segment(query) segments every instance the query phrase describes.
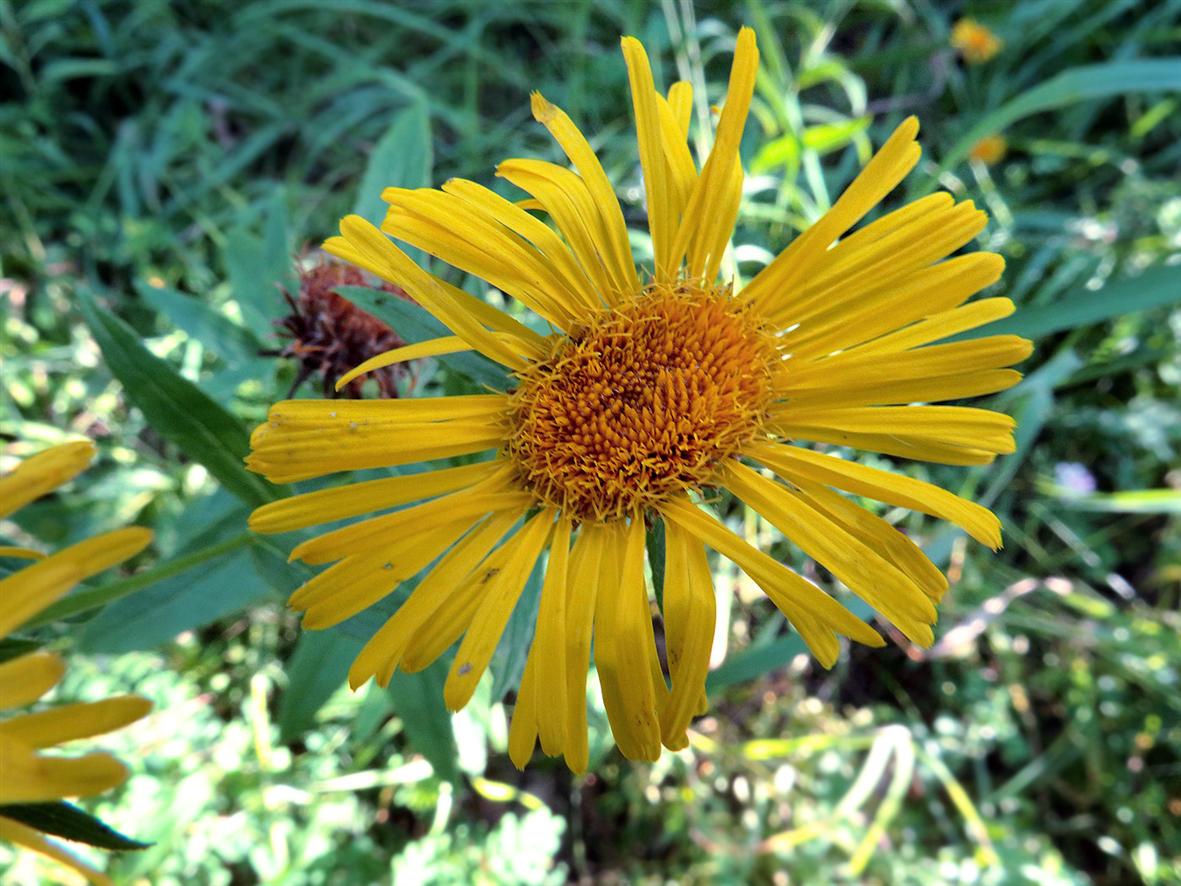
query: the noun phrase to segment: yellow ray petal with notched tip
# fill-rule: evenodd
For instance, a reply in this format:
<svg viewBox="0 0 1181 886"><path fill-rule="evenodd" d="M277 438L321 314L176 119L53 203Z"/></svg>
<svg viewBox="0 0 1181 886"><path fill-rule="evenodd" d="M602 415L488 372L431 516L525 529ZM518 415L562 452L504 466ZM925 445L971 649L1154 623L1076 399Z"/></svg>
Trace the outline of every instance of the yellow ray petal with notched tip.
<svg viewBox="0 0 1181 886"><path fill-rule="evenodd" d="M936 610L928 597L910 578L798 493L763 476L735 461L730 461L719 476L721 483L765 518L803 551L822 565L917 644L927 649L934 641L931 625L937 620Z"/></svg>
<svg viewBox="0 0 1181 886"><path fill-rule="evenodd" d="M4 762L4 776L0 781L0 805L23 803L46 803L69 797L86 797L107 791L126 780L129 771L120 762L108 754L98 752L70 758L45 756L38 754L32 746L11 736L0 734L0 757Z"/></svg>
<svg viewBox="0 0 1181 886"><path fill-rule="evenodd" d="M794 624L821 664L830 668L835 662L839 647L835 642L835 634L839 633L866 645L881 646L884 642L878 633L851 613L831 597L761 551L747 543L686 499L675 499L664 504L661 509L663 515L735 563L755 581Z"/></svg>
<svg viewBox="0 0 1181 886"><path fill-rule="evenodd" d="M555 509L546 509L536 514L505 546L512 549L506 556L503 568L483 583L482 599L460 645L444 686L444 699L449 710L457 711L468 702L487 666L538 557L548 541L556 515Z"/></svg>
<svg viewBox="0 0 1181 886"><path fill-rule="evenodd" d="M556 525L540 599L535 636L529 652L510 726L509 743L510 758L518 769L523 769L530 758L539 736L544 754L555 756L564 752L566 737L564 716L554 716L553 711L565 711L566 675L566 603L570 537L570 520L562 515Z"/></svg>
<svg viewBox="0 0 1181 886"><path fill-rule="evenodd" d="M775 443L760 443L748 447L745 454L763 464L790 482L807 479L892 505L922 512L945 520L961 528L978 541L997 551L1001 546L1001 525L997 517L986 508L930 483L802 448Z"/></svg>
<svg viewBox="0 0 1181 886"><path fill-rule="evenodd" d="M587 675L590 661L595 612L597 608L601 569L608 539L602 524L583 524L571 553L566 603L566 674L565 709L554 714L563 717L566 739L563 755L568 767L575 773L585 772L589 761L587 730Z"/></svg>

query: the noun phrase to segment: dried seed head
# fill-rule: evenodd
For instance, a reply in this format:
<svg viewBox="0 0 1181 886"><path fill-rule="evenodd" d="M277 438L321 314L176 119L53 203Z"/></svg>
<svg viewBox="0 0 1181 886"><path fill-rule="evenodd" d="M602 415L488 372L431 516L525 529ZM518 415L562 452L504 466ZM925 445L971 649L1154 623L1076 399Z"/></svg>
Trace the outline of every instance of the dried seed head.
<svg viewBox="0 0 1181 886"><path fill-rule="evenodd" d="M285 291L284 296L291 308L291 313L276 322L281 336L290 340L280 349L266 353L298 360L301 365L289 396L311 375L320 374L325 397L336 397L335 382L341 375L372 357L406 344L390 326L334 292L340 286L373 286L359 270L350 266L321 260L317 265L299 271L299 291L295 296ZM376 380L381 398L398 397L397 382L401 375L409 371L405 363L370 372L367 376ZM364 377L347 384L343 390L351 398L360 398ZM405 299L410 297L399 287L385 282L376 288Z"/></svg>

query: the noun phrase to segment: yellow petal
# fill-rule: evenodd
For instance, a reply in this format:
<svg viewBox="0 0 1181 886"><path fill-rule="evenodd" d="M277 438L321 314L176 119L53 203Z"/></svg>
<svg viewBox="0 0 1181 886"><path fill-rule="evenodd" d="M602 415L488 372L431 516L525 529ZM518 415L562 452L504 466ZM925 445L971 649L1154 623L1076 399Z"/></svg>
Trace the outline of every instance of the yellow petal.
<svg viewBox="0 0 1181 886"><path fill-rule="evenodd" d="M977 371L957 374L860 384L843 389L819 388L792 393L789 409L786 405L782 410L772 410L772 415L790 415L790 408L803 410L817 408L913 404L917 402L932 403L969 398L1003 391L1017 384L1023 378L1020 372L1006 369Z"/></svg>
<svg viewBox="0 0 1181 886"><path fill-rule="evenodd" d="M350 686L355 689L376 674L380 685L387 685L405 652L419 639L419 633L446 599L458 591L462 580L470 574L524 512L524 508L495 515L482 522L452 547L420 582L407 600L374 635L358 655L349 671Z"/></svg>
<svg viewBox="0 0 1181 886"><path fill-rule="evenodd" d="M909 380L1004 368L1024 360L1032 352L1032 344L1027 340L1013 335L1000 335L947 344L932 345L900 353L862 353L857 349L822 360L794 367L789 364L788 396L797 391L834 388L865 382L874 383Z"/></svg>
<svg viewBox="0 0 1181 886"><path fill-rule="evenodd" d="M886 142L843 193L831 209L793 242L787 249L757 275L745 291L746 296L764 309L783 308L790 304L794 289L824 256L830 244L847 231L893 190L917 163L921 152L914 140L919 128L917 119L912 116L903 121Z"/></svg>
<svg viewBox="0 0 1181 886"><path fill-rule="evenodd" d="M954 406L884 406L880 407L856 407L791 409L787 407L777 414L785 417L775 422L775 427L788 435L811 439L820 435L838 437L847 434L853 439L860 435L892 435L905 444L932 444L974 448L996 453L1007 453L1015 450L1012 433L1016 423L1009 416L983 409Z"/></svg>
<svg viewBox="0 0 1181 886"><path fill-rule="evenodd" d="M957 257L912 272L907 278L871 289L859 290L852 299L838 298L824 311L811 317L784 335L784 347L796 359L810 359L855 346L941 311L953 309L982 289L997 282L1004 268L1004 259L992 253L974 253Z"/></svg>
<svg viewBox="0 0 1181 886"><path fill-rule="evenodd" d="M786 326L807 323L822 313L835 311L838 307L853 308L868 298L875 300L888 290L909 285L916 273L951 254L974 239L987 225L987 215L974 207L970 200L947 209L933 211L839 261L828 253L818 258L808 279L795 284L789 296L767 310L769 321Z"/></svg>
<svg viewBox="0 0 1181 886"><path fill-rule="evenodd" d="M670 194L671 186L669 169L665 159L657 103L657 95L649 62L642 44L633 37L622 37L621 44L627 68L634 112L637 140L645 190L649 226L656 258L656 281L671 282L678 276L679 259L675 265L669 265L672 242L676 234L677 217Z"/></svg>
<svg viewBox="0 0 1181 886"><path fill-rule="evenodd" d="M946 311L932 314L921 321L857 347L851 352L858 355L896 353L943 339L1011 315L1015 309L1014 303L1008 298L990 298L981 300Z"/></svg>
<svg viewBox="0 0 1181 886"><path fill-rule="evenodd" d="M56 801L68 797L91 796L105 791L122 783L127 777L127 769L116 759L106 753L93 753L74 758L47 757L37 754L31 746L5 734L0 734L0 757L4 762L4 777L0 781L0 805L19 803L39 803Z"/></svg>
<svg viewBox="0 0 1181 886"><path fill-rule="evenodd" d="M144 717L151 711L152 705L147 699L133 695L122 695L91 703L75 703L16 717L0 722L0 734L14 738L34 748L44 748L81 738L105 734L121 728Z"/></svg>
<svg viewBox="0 0 1181 886"><path fill-rule="evenodd" d="M444 686L444 700L451 711L459 710L467 704L487 666L538 557L549 537L557 513L552 509L546 509L534 516L505 546L511 548L502 570L490 578L483 588L484 597L474 615L461 643Z"/></svg>
<svg viewBox="0 0 1181 886"><path fill-rule="evenodd" d="M363 592L363 587L383 583L389 590L414 575L431 560L430 551L442 552L471 526L471 518L462 516L436 526L416 528L370 545L358 546L352 554L304 583L288 600L288 605L310 616L313 622L306 627L317 626L319 620L311 611L330 602L334 606Z"/></svg>
<svg viewBox="0 0 1181 886"><path fill-rule="evenodd" d="M128 527L91 538L57 552L7 577L0 581L0 598L6 603L0 613L0 637L4 636L62 597L77 583L139 553L151 542L152 532L140 527Z"/></svg>
<svg viewBox="0 0 1181 886"><path fill-rule="evenodd" d="M291 557L312 564L330 562L360 551L371 550L376 546L388 544L409 532L427 532L441 526L466 519L476 522L483 515L526 507L534 503L533 495L521 492L497 491L493 486L477 485L423 504L347 526L301 543L292 552Z"/></svg>
<svg viewBox="0 0 1181 886"><path fill-rule="evenodd" d="M350 382L361 376L385 367L414 360L451 354L473 350L470 344L457 336L447 336L407 345L384 352L373 357L352 369L335 382L335 390L339 391ZM514 337L507 334L494 332L493 335L511 346Z"/></svg>
<svg viewBox="0 0 1181 886"><path fill-rule="evenodd" d="M86 468L94 458L95 450L94 444L87 440L57 445L27 458L20 462L12 472L0 478L0 518L5 517L32 501L67 482Z"/></svg>
<svg viewBox="0 0 1181 886"><path fill-rule="evenodd" d="M916 545L899 530L886 521L831 489L800 477L794 482L804 493L812 506L825 512L829 518L838 522L850 533L900 570L936 604L941 600L948 587L947 579Z"/></svg>
<svg viewBox="0 0 1181 886"><path fill-rule="evenodd" d="M667 652L672 687L668 701L661 714L662 742L671 749L678 750L687 746L686 730L704 693L715 626L715 600L712 578L704 546L676 523L665 522L666 552L663 604Z"/></svg>
<svg viewBox="0 0 1181 886"><path fill-rule="evenodd" d="M746 454L762 463L790 482L806 479L841 489L895 506L906 508L944 519L962 528L974 538L995 550L1001 546L1001 522L987 509L933 484L797 447L768 443L759 443L747 448Z"/></svg>
<svg viewBox="0 0 1181 886"><path fill-rule="evenodd" d="M57 654L46 652L34 652L23 655L0 664L0 709L17 707L32 703L59 682L65 671L64 663Z"/></svg>
<svg viewBox="0 0 1181 886"><path fill-rule="evenodd" d="M534 118L546 127L578 171L596 210L597 220L594 226L603 245L600 258L608 275L620 292L637 293L640 287L631 253L626 224L622 210L611 183L586 139L565 113L544 99L537 91L530 97Z"/></svg>
<svg viewBox="0 0 1181 886"><path fill-rule="evenodd" d="M853 535L798 493L759 474L735 461L730 461L720 475L721 482L743 501L752 507L809 556L816 560L864 600L897 626L909 639L925 648L934 642L930 626L938 616L930 600L910 578Z"/></svg>
<svg viewBox="0 0 1181 886"><path fill-rule="evenodd" d="M589 756L587 729L587 712L586 683L590 660L592 635L600 581L600 573L608 538L602 524L582 524L571 555L566 605L567 625L566 643L565 742L564 756L568 767L575 773L586 772Z"/></svg>
<svg viewBox="0 0 1181 886"><path fill-rule="evenodd" d="M438 190L387 188L381 196L391 207L381 227L382 231L420 249L505 291L543 317L564 329L572 327L581 298L556 271L555 266L527 242L511 231L474 212L458 197Z"/></svg>
<svg viewBox="0 0 1181 886"><path fill-rule="evenodd" d="M291 402L336 403L341 401L290 401L273 407L269 421L255 429L251 439L252 451L246 460L247 467L275 482L291 482L343 471L392 466L478 452L496 447L504 436L497 395L487 397L490 402L473 404L470 417L441 421L412 419L413 411L386 410L381 412L346 409L319 408L303 417L292 411ZM418 402L413 400L386 400L371 404L387 406ZM275 411L284 406L282 417Z"/></svg>
<svg viewBox="0 0 1181 886"><path fill-rule="evenodd" d="M601 582L594 616L595 660L609 722L621 752L629 759L656 760L660 754L660 728L658 716L658 694L651 663L655 656L650 605L644 578L644 526L642 518L635 517L629 527L613 524L609 527L610 538L604 554ZM664 689L663 678L659 689Z"/></svg>
<svg viewBox="0 0 1181 886"><path fill-rule="evenodd" d="M453 179L444 184L442 190L459 198L474 211L481 213L494 222L504 226L528 242L553 266L572 295L577 296L577 302L569 305L570 310L579 318L585 318L602 307L602 302L591 282L578 264L569 248L551 227L530 215L522 208L491 190L474 182L461 179Z"/></svg>
<svg viewBox="0 0 1181 886"><path fill-rule="evenodd" d="M558 517L550 547L550 553L541 594L536 630L530 657L537 660L537 695L545 701L545 709L537 711L538 731L543 751L550 756L561 754L565 746L566 708L565 694L567 690L566 666L567 630L566 617L571 526L569 517L564 514Z"/></svg>
<svg viewBox="0 0 1181 886"><path fill-rule="evenodd" d="M531 654L527 660L520 684L511 718L508 746L510 759L519 770L523 770L533 755L538 736L538 695L536 683L538 667L538 658Z"/></svg>
<svg viewBox="0 0 1181 886"><path fill-rule="evenodd" d="M739 148L755 85L759 56L754 30L745 27L740 30L732 63L725 105L722 110L714 145L696 182L686 210L681 218L672 252L672 261L678 265L683 254L688 258L688 277L711 283L716 277L725 248L733 232L743 180Z"/></svg>
<svg viewBox="0 0 1181 886"><path fill-rule="evenodd" d="M535 346L527 336L519 336L520 342L518 348L509 348L483 327L484 320L474 315L468 305L459 300L432 275L423 270L370 223L359 216L346 216L340 223L341 236L332 238L325 242L323 248L330 253L370 271L388 282L398 285L437 319L487 357L512 369L520 369L528 365L518 350ZM505 316L502 331L512 331L510 318Z"/></svg>
<svg viewBox="0 0 1181 886"><path fill-rule="evenodd" d="M679 128L681 132L682 140L687 140L691 121L693 94L692 85L687 81L678 81L669 88L667 96L667 101Z"/></svg>
<svg viewBox="0 0 1181 886"><path fill-rule="evenodd" d="M884 642L875 631L822 591L756 548L750 545L685 499L673 499L660 508L665 516L734 562L756 582L793 623L822 663L829 667L835 660L834 638L829 637L823 645L817 645L820 639L836 631L866 645L879 646Z"/></svg>
<svg viewBox="0 0 1181 886"><path fill-rule="evenodd" d="M489 478L503 466L496 459L468 465L374 480L289 497L260 507L251 514L248 524L253 531L268 534L284 532L382 510L459 489Z"/></svg>
<svg viewBox="0 0 1181 886"><path fill-rule="evenodd" d="M606 229L595 200L583 179L570 170L551 163L528 159L510 159L498 164L497 174L539 200L561 231L584 271L608 305L614 305L637 292L636 288L624 288L619 278L618 262L609 253L612 234ZM626 281L629 287L635 278L634 267Z"/></svg>

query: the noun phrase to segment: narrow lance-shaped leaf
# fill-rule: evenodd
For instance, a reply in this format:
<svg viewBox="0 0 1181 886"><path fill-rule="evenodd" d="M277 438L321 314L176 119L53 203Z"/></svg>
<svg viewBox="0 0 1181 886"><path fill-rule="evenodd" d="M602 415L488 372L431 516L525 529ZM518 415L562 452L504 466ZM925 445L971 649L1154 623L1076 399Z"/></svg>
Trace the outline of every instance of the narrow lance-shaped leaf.
<svg viewBox="0 0 1181 886"><path fill-rule="evenodd" d="M169 363L157 357L144 347L138 334L120 319L97 305L89 294L80 291L78 295L83 317L99 345L109 370L122 384L130 400L140 409L151 426L172 443L187 457L204 465L225 488L246 503L255 506L273 500L281 491L245 469L243 460L249 450L249 438L245 426L221 405L179 374Z"/></svg>

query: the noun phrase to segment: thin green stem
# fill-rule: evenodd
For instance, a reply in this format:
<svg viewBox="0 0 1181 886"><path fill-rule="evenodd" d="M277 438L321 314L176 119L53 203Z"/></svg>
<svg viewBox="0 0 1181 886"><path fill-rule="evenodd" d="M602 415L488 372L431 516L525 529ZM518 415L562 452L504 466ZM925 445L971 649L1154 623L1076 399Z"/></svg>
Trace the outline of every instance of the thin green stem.
<svg viewBox="0 0 1181 886"><path fill-rule="evenodd" d="M25 625L30 628L50 623L100 607L155 583L182 573L200 564L233 551L252 545L255 541L255 535L249 531L177 558L123 580L99 587L80 590L61 600L44 610L35 618Z"/></svg>

